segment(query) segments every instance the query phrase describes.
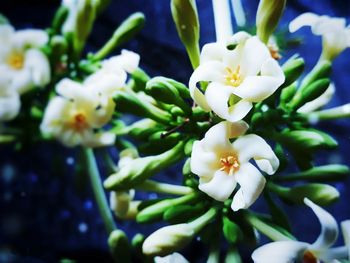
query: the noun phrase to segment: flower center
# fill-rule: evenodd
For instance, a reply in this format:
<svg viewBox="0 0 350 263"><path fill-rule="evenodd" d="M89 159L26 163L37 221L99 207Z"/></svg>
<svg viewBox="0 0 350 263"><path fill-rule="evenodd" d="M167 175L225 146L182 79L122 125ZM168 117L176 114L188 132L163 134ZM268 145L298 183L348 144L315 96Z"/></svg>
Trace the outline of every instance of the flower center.
<svg viewBox="0 0 350 263"><path fill-rule="evenodd" d="M226 84L231 86L235 87L239 86L242 82L243 81L242 78L240 71L240 65L238 65L234 70L229 67L226 68L226 70L227 74L225 78L226 82Z"/></svg>
<svg viewBox="0 0 350 263"><path fill-rule="evenodd" d="M72 128L77 131L80 131L85 129L88 128L88 125L85 114L79 113L75 115L73 119Z"/></svg>
<svg viewBox="0 0 350 263"><path fill-rule="evenodd" d="M316 257L314 256L312 252L308 251L306 251L303 256L303 263L317 263L318 261Z"/></svg>
<svg viewBox="0 0 350 263"><path fill-rule="evenodd" d="M226 157L221 158L220 160L221 166L220 170L224 171L228 174L230 175L234 172L236 172L239 170L240 164L238 160L238 159L237 155L233 154Z"/></svg>
<svg viewBox="0 0 350 263"><path fill-rule="evenodd" d="M7 64L12 68L18 70L22 69L24 65L24 58L23 54L22 54L18 52L12 52L8 58L7 60Z"/></svg>

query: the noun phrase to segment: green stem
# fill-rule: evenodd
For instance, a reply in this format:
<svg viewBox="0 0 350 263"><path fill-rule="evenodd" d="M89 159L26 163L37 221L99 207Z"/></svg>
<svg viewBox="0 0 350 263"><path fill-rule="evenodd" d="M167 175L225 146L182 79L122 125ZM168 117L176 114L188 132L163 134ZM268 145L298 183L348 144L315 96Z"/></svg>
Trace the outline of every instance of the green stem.
<svg viewBox="0 0 350 263"><path fill-rule="evenodd" d="M155 181L151 180L147 180L142 183L141 184L136 186L135 189L146 191L151 191L155 192L162 193L177 195L185 195L189 194L193 192L193 189L189 187L177 185L168 184L164 183L159 183Z"/></svg>
<svg viewBox="0 0 350 263"><path fill-rule="evenodd" d="M191 225L196 233L197 233L206 225L216 216L217 212L216 208L211 208L204 214L188 224Z"/></svg>
<svg viewBox="0 0 350 263"><path fill-rule="evenodd" d="M107 201L106 197L101 180L96 161L92 148L84 148L83 151L87 161L88 171L92 188L94 195L95 200L98 206L99 211L104 223L106 230L109 234L114 230L118 229L117 228L113 219L113 217Z"/></svg>
<svg viewBox="0 0 350 263"><path fill-rule="evenodd" d="M321 121L337 119L344 118L349 118L350 116L350 103L341 106L325 110L317 111L318 112L313 112L308 115L308 120L310 121L317 120Z"/></svg>
<svg viewBox="0 0 350 263"><path fill-rule="evenodd" d="M247 221L255 228L269 238L274 241L285 241L292 240L292 239L278 231L272 227L262 221L257 217L251 214L247 214L246 217Z"/></svg>

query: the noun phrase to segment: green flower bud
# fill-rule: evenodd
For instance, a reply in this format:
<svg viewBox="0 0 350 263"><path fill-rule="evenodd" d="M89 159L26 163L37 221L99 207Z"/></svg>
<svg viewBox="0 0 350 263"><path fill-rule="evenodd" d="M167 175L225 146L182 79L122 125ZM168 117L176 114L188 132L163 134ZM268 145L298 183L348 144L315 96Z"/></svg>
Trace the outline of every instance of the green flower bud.
<svg viewBox="0 0 350 263"><path fill-rule="evenodd" d="M144 91L146 84L150 79L150 78L145 71L144 71L140 68L135 69L130 75L135 84L132 85L132 89L136 92L140 91Z"/></svg>
<svg viewBox="0 0 350 263"><path fill-rule="evenodd" d="M143 119L138 121L137 121L128 126L125 126L121 127L117 126L115 132L113 128L113 132L117 135L128 135L136 138L142 140L147 138L152 134L158 131L163 130L164 130L164 127L156 122L150 119Z"/></svg>
<svg viewBox="0 0 350 263"><path fill-rule="evenodd" d="M280 105L281 107L285 107L288 102L293 98L297 91L297 84L295 83L292 84L282 89L280 99Z"/></svg>
<svg viewBox="0 0 350 263"><path fill-rule="evenodd" d="M171 121L172 117L169 113L162 110L147 101L141 99L134 93L127 92L123 91L118 91L118 93L114 96L114 100L117 106L116 106L118 111L124 113L130 113L139 116L143 117L147 117L163 124L167 124Z"/></svg>
<svg viewBox="0 0 350 263"><path fill-rule="evenodd" d="M340 195L336 188L332 186L325 184L313 183L299 186L295 186L290 188L276 185L271 183L267 185L270 189L272 191L279 195L281 198L287 202L295 204L301 205L305 202L303 201L305 197L309 199L317 204L324 206L333 203L338 200Z"/></svg>
<svg viewBox="0 0 350 263"><path fill-rule="evenodd" d="M113 174L105 180L104 185L106 189L111 190L126 190L132 188L157 173L169 166L177 162L182 159L184 154L183 152L184 142L179 142L174 148L167 151L161 154L142 158L138 158L131 161L126 165L122 167L117 173Z"/></svg>
<svg viewBox="0 0 350 263"><path fill-rule="evenodd" d="M264 43L268 43L268 41L278 24L284 10L286 4L286 0L260 0L256 17L257 35Z"/></svg>
<svg viewBox="0 0 350 263"><path fill-rule="evenodd" d="M199 22L196 4L195 0L171 0L171 10L178 34L187 51L193 68L196 68L199 64L200 60L199 43Z"/></svg>
<svg viewBox="0 0 350 263"><path fill-rule="evenodd" d="M146 93L150 95L157 100L168 104L172 104L177 106L183 110L187 114L191 114L191 108L183 99L180 94L179 89L175 86L180 86L182 90L184 85L178 82L162 77L156 77L147 82L146 89ZM188 97L189 93L187 89L188 94L185 92L180 92Z"/></svg>
<svg viewBox="0 0 350 263"><path fill-rule="evenodd" d="M110 40L92 57L92 60L101 60L109 54L116 48L120 46L134 37L143 27L145 22L145 18L143 13L138 12L131 15L125 20L122 23L116 30Z"/></svg>
<svg viewBox="0 0 350 263"><path fill-rule="evenodd" d="M302 89L300 89L293 98L289 105L292 109L297 109L306 103L313 100L317 98L321 95L326 91L330 84L330 80L328 78L324 78L315 81L311 84Z"/></svg>
<svg viewBox="0 0 350 263"><path fill-rule="evenodd" d="M53 19L52 24L52 28L54 31L54 33L59 33L61 30L61 28L68 15L69 11L69 9L65 6L63 5L59 7L59 8L56 12Z"/></svg>
<svg viewBox="0 0 350 263"><path fill-rule="evenodd" d="M126 236L124 232L120 230L114 230L110 235L108 239L108 242L109 248L114 259L118 262L125 263L131 263L130 247L127 236Z"/></svg>
<svg viewBox="0 0 350 263"><path fill-rule="evenodd" d="M304 59L300 58L289 59L287 62L286 61L282 67L283 70L285 75L285 81L283 85L284 86L286 87L290 85L296 81L301 75L303 73L305 64Z"/></svg>
<svg viewBox="0 0 350 263"><path fill-rule="evenodd" d="M318 62L316 66L314 68L302 81L300 91L301 91L312 83L316 81L317 80L325 78L329 78L331 73L332 63L328 61L324 60Z"/></svg>

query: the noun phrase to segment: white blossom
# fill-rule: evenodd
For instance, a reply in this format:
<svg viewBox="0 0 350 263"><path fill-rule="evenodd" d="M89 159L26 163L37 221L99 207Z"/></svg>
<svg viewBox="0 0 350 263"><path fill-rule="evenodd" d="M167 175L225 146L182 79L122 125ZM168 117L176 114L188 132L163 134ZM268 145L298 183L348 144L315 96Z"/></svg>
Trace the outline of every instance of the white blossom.
<svg viewBox="0 0 350 263"><path fill-rule="evenodd" d="M20 108L20 100L19 95L16 90L13 90L10 85L10 79L5 75L0 75L0 121L8 121L14 118L18 115Z"/></svg>
<svg viewBox="0 0 350 263"><path fill-rule="evenodd" d="M169 255L164 257L158 257L160 256L155 257L154 262L157 263L190 263L180 254L175 252L175 253Z"/></svg>
<svg viewBox="0 0 350 263"><path fill-rule="evenodd" d="M261 42L257 36L251 36L244 32L238 32L229 39L228 43L220 42L206 44L203 48L201 54L199 67L193 73L189 82L190 93L195 102L202 108L207 111L214 111L219 117L232 122L240 120L246 116L255 102L259 102L267 98L274 93L279 86L283 83L285 78L282 70L278 63L273 59L267 46ZM199 82L209 82L204 92L197 86L204 87L202 83L199 86ZM228 49L227 45L235 48L232 50Z"/></svg>
<svg viewBox="0 0 350 263"><path fill-rule="evenodd" d="M270 146L260 137L254 134L250 134L239 137L231 144L230 139L238 136L244 134L248 127L246 123L242 121L237 123L222 122L209 129L202 140L194 142L191 158L191 171L199 176L199 189L218 201L224 201L228 199L238 184L240 187L234 196L231 207L234 211L247 208L257 199L264 188L266 180L257 168L249 162L253 157L257 166L263 171L269 174L273 174L277 169L279 165L279 161Z"/></svg>
<svg viewBox="0 0 350 263"><path fill-rule="evenodd" d="M290 22L289 27L290 32L294 32L304 26L310 26L313 34L322 36L323 46L323 58L328 60L332 60L338 55L346 48L350 47L350 29L348 25L346 28L346 20L343 18L331 17L324 15L320 16L316 14L312 13L305 13L300 15Z"/></svg>

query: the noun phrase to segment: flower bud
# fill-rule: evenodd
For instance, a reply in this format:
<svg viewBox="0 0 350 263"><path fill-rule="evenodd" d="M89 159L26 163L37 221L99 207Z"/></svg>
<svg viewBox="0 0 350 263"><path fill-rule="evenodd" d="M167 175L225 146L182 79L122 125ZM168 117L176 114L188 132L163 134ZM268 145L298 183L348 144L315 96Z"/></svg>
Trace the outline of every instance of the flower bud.
<svg viewBox="0 0 350 263"><path fill-rule="evenodd" d="M110 235L108 239L108 242L109 248L114 259L118 262L124 263L128 263L131 262L130 248L129 243L127 237L123 231L119 230L114 230Z"/></svg>
<svg viewBox="0 0 350 263"><path fill-rule="evenodd" d="M305 64L304 60L301 58L294 58L296 59L291 59L286 62L282 67L283 70L285 75L285 81L283 85L284 86L286 87L290 85L298 79L303 72Z"/></svg>
<svg viewBox="0 0 350 263"><path fill-rule="evenodd" d="M104 185L106 189L111 190L125 190L129 189L134 188L134 186L140 183L172 164L180 160L184 156L183 151L184 143L180 141L174 148L167 151L161 154L142 158L138 158L131 161L126 165L122 167L117 173L113 174L105 180Z"/></svg>
<svg viewBox="0 0 350 263"><path fill-rule="evenodd" d="M165 256L181 249L185 246L191 241L195 234L194 229L188 224L178 224L174 225L168 226L161 228L153 233L144 241L142 249L144 254L152 256Z"/></svg>
<svg viewBox="0 0 350 263"><path fill-rule="evenodd" d="M323 61L318 62L314 69L304 78L301 84L300 91L301 91L312 83L319 79L328 78L330 77L332 67L332 63L331 62L322 60Z"/></svg>
<svg viewBox="0 0 350 263"><path fill-rule="evenodd" d="M260 0L260 1L256 17L257 34L261 40L265 43L267 43L270 37L277 26L279 21L281 17L286 4L286 0Z"/></svg>

